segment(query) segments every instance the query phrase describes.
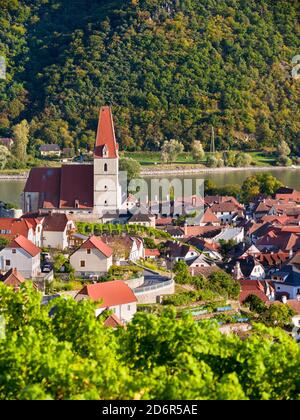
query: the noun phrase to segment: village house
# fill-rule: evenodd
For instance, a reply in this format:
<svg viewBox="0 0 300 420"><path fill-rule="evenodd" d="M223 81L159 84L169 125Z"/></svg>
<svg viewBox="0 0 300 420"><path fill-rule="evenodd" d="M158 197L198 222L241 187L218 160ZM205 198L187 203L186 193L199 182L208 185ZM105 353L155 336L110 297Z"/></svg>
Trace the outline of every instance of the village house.
<svg viewBox="0 0 300 420"><path fill-rule="evenodd" d="M45 217L43 223L43 247L50 248L59 249L63 250L68 248L69 246L70 235L75 232L76 228L74 223L67 215L63 214L50 214Z"/></svg>
<svg viewBox="0 0 300 420"><path fill-rule="evenodd" d="M220 233L215 236L211 238L207 238L206 241L209 242L216 242L220 243L220 241L235 241L236 243L240 243L244 241L244 228L227 228L223 230Z"/></svg>
<svg viewBox="0 0 300 420"><path fill-rule="evenodd" d="M13 287L14 291L18 291L19 290L21 286L25 281L24 277L20 274L16 268L12 268L3 275L0 275L0 282L8 286Z"/></svg>
<svg viewBox="0 0 300 420"><path fill-rule="evenodd" d="M191 246L186 244L180 244L176 242L168 241L167 241L165 245L165 250L164 250L166 257L170 259L172 261L181 261L179 260L187 261L192 260L199 256L200 254L198 251Z"/></svg>
<svg viewBox="0 0 300 420"><path fill-rule="evenodd" d="M97 317L106 310L111 310L117 319L124 323L130 322L133 318L137 310L137 299L133 292L125 282L121 281L111 281L107 282L94 284L84 286L75 297L76 302L77 301L88 298L95 302L99 302L99 305L96 310L96 315Z"/></svg>
<svg viewBox="0 0 300 420"><path fill-rule="evenodd" d="M79 249L72 253L70 257L70 262L72 266L75 270L76 275L81 275L82 277L101 276L107 274L107 273L113 262L113 252L112 248L103 242L100 238L95 236L91 236L90 238L81 245Z"/></svg>
<svg viewBox="0 0 300 420"><path fill-rule="evenodd" d="M35 218L0 218L0 236L9 240L10 240L19 235L23 236L35 244L36 246L41 247L42 245L42 240L43 218Z"/></svg>
<svg viewBox="0 0 300 420"><path fill-rule="evenodd" d="M156 248L152 249L146 248L144 251L144 258L147 259L154 260L160 258L161 255L159 249Z"/></svg>
<svg viewBox="0 0 300 420"><path fill-rule="evenodd" d="M285 295L289 299L297 299L297 296L300 295L300 255L298 252L293 258L288 261L280 268L274 271L271 278L275 286L276 293L276 297Z"/></svg>
<svg viewBox="0 0 300 420"><path fill-rule="evenodd" d="M126 261L131 261L135 262L145 257L145 253L143 240L141 238L129 236L125 234L121 235L114 235L110 236L106 235L107 236L102 237L102 241L108 245L113 251L113 261L116 265Z"/></svg>
<svg viewBox="0 0 300 420"><path fill-rule="evenodd" d="M251 280L245 280L243 279L239 281L241 288L239 299L240 303L244 304L245 300L251 295L255 295L265 303L267 303L275 299L275 291L273 283L270 281L262 280L264 281L256 280L257 281Z"/></svg>
<svg viewBox="0 0 300 420"><path fill-rule="evenodd" d="M276 191L275 195L275 199L278 200L283 200L289 202L291 202L300 203L300 192L297 191L297 190L287 187L281 187Z"/></svg>
<svg viewBox="0 0 300 420"><path fill-rule="evenodd" d="M266 274L264 266L255 258L253 256L249 256L245 258L241 258L236 261L231 261L231 266L234 264L232 271L233 278L237 280L243 279L256 280L263 280Z"/></svg>
<svg viewBox="0 0 300 420"><path fill-rule="evenodd" d="M40 149L40 153L41 157L60 157L62 152L58 144L45 144L45 145L41 145L39 151Z"/></svg>
<svg viewBox="0 0 300 420"><path fill-rule="evenodd" d="M268 233L258 240L257 240L255 244L257 248L261 251L276 252L280 251L285 252L290 252L291 255L300 249L300 236L293 233L270 230Z"/></svg>
<svg viewBox="0 0 300 420"><path fill-rule="evenodd" d="M238 206L235 203L231 202L221 202L223 203L214 204L210 207L211 211L218 219L222 224L231 224L233 220L237 215L237 213L241 211L240 210Z"/></svg>
<svg viewBox="0 0 300 420"><path fill-rule="evenodd" d="M220 222L219 218L215 215L209 207L204 211L204 212L200 219L199 224L199 226L205 226L209 225L214 226L220 226Z"/></svg>
<svg viewBox="0 0 300 420"><path fill-rule="evenodd" d="M15 268L19 271L21 275L28 279L37 277L41 271L40 262L40 258L41 250L29 240L23 236L19 235L10 242L5 248L0 251L0 270L3 272L9 271L10 269Z"/></svg>
<svg viewBox="0 0 300 420"><path fill-rule="evenodd" d="M191 237L186 243L196 248L201 252L206 254L211 260L218 261L222 261L223 257L219 251L221 246L217 243L212 243L208 242L203 238L195 237Z"/></svg>
<svg viewBox="0 0 300 420"><path fill-rule="evenodd" d="M155 228L155 220L156 220L155 216L152 215L148 213L149 214L146 214L142 212L140 214L139 212L134 214L133 214L128 221L128 224L131 225L138 225L142 226Z"/></svg>

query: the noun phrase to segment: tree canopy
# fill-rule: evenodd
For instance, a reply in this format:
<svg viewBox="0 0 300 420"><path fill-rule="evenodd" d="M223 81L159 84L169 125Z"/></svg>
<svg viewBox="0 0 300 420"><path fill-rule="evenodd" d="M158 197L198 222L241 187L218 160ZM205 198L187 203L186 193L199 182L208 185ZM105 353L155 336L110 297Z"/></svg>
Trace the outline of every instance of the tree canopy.
<svg viewBox="0 0 300 420"><path fill-rule="evenodd" d="M298 20L300 4L297 0L286 1L202 0L76 0L2 0L0 15L0 55L7 59L7 79L0 81L0 136L12 135L12 127L25 119L30 123L30 147L34 148L42 142L57 143L65 147L91 147L96 129L99 106L109 104L113 106L117 132L123 149L136 150L144 149L159 150L165 140L176 139L189 151L193 140L199 140L207 150L210 140L211 127L215 127L216 145L219 149L243 149L264 145L275 146L285 140L294 152L299 146L299 93L300 85L292 76L292 58L299 53L300 39Z"/></svg>
<svg viewBox="0 0 300 420"><path fill-rule="evenodd" d="M95 304L87 300L77 302L73 299L58 298L46 306L41 306L41 295L29 284L22 285L18 292L0 283L0 311L6 322L5 336L0 342L0 399L281 399L298 399L300 392L299 376L300 372L300 347L282 330L255 325L250 335L242 339L234 335L222 335L217 324L209 322L196 323L190 316L184 315L182 319L177 319L175 310L164 310L160 316L138 312L133 321L126 329L112 329L103 327L103 318L95 318Z"/></svg>

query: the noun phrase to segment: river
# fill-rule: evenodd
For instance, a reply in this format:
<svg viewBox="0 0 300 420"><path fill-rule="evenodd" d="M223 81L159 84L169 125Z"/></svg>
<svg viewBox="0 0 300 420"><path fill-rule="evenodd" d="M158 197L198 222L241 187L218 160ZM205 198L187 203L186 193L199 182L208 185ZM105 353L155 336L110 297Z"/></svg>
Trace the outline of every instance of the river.
<svg viewBox="0 0 300 420"><path fill-rule="evenodd" d="M195 174L192 175L178 176L178 178L198 178L209 179L216 183L217 186L221 186L231 184L241 185L246 178L261 171L245 170L239 171L228 171L213 173L200 173L196 176ZM0 201L8 202L20 207L20 196L25 184L25 180L0 180ZM276 177L285 185L300 190L300 168L295 169L288 168L280 170L271 170L267 171ZM166 176L169 180L176 176ZM264 171L260 173L267 173Z"/></svg>

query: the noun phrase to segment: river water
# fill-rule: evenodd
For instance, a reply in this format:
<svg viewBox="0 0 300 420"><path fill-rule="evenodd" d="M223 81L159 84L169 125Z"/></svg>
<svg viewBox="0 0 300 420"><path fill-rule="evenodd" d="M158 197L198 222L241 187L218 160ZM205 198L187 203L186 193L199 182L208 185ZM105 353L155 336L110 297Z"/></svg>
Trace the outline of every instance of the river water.
<svg viewBox="0 0 300 420"><path fill-rule="evenodd" d="M178 176L175 178L196 178L209 179L216 183L217 186L221 186L231 184L241 185L246 178L257 173L266 173L266 171L240 170L242 171L228 171L213 173L208 172L208 173L202 172L197 175L193 174L193 175ZM20 205L20 196L25 184L25 180L0 180L0 201L11 203L19 207ZM287 168L288 169L276 170L271 170L267 171L276 177L285 185L300 190L300 168L295 169ZM176 177L170 175L165 178L171 179ZM164 177L162 174L160 178Z"/></svg>

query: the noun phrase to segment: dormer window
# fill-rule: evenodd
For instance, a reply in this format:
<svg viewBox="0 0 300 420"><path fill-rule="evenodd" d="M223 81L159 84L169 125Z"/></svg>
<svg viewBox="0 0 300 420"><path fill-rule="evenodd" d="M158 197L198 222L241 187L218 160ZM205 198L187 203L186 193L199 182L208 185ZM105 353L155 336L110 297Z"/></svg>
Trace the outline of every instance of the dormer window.
<svg viewBox="0 0 300 420"><path fill-rule="evenodd" d="M108 149L106 145L104 145L103 148L103 157L108 157Z"/></svg>
<svg viewBox="0 0 300 420"><path fill-rule="evenodd" d="M75 200L75 208L78 209L79 207L79 200Z"/></svg>

